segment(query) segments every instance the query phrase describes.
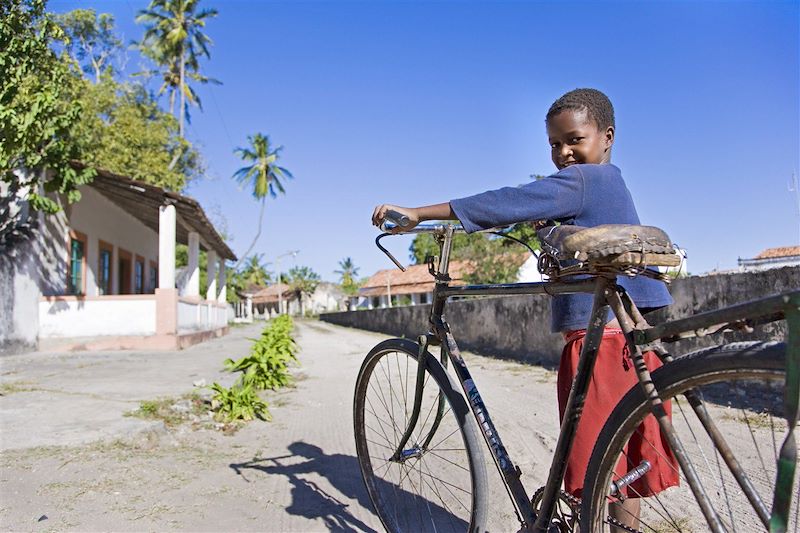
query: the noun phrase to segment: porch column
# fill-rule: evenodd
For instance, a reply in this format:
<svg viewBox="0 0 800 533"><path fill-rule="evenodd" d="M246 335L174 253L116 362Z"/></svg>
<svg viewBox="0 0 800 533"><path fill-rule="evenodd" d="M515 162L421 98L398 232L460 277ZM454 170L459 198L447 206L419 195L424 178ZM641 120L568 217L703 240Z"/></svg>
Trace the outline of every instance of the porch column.
<svg viewBox="0 0 800 533"><path fill-rule="evenodd" d="M217 301L221 303L227 303L226 286L226 273L225 260L221 258L218 262L217 282L218 288L219 286Z"/></svg>
<svg viewBox="0 0 800 533"><path fill-rule="evenodd" d="M176 232L176 213L174 205L164 205L159 208L159 270L159 280L158 287L164 289L170 289L175 288L175 254Z"/></svg>
<svg viewBox="0 0 800 533"><path fill-rule="evenodd" d="M174 335L177 331L177 301L178 295L175 286L175 254L176 232L176 213L174 205L161 205L159 209L159 230L158 287L156 291L156 334L161 335Z"/></svg>
<svg viewBox="0 0 800 533"><path fill-rule="evenodd" d="M199 297L199 234L196 232L189 232L188 237L188 279L185 291L185 295L191 297Z"/></svg>
<svg viewBox="0 0 800 533"><path fill-rule="evenodd" d="M246 313L248 320L252 322L254 318L252 296L248 294L246 298L246 304L247 308Z"/></svg>
<svg viewBox="0 0 800 533"><path fill-rule="evenodd" d="M217 273L217 262L218 260L216 251L208 250L207 253L207 285L206 300L212 301L216 301L217 297L217 281L216 277Z"/></svg>

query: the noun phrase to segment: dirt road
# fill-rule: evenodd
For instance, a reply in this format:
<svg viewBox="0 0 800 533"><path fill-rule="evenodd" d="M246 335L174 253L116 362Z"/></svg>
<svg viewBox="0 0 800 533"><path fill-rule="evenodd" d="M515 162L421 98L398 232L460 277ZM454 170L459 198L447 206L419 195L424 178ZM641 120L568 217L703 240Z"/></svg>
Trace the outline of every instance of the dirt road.
<svg viewBox="0 0 800 533"><path fill-rule="evenodd" d="M231 436L209 429L196 430L186 425L166 430L162 423L123 416L138 407L140 401L179 396L191 391L196 381L231 383L232 376L221 371L224 358L246 355L250 340L262 326L234 329L229 336L180 352L128 352L93 354L31 354L0 359L0 495L0 531L381 531L363 488L354 449L352 425L352 398L356 374L366 352L384 336L306 320L297 324L297 336L301 348L296 387L267 395L274 421L251 423ZM543 369L467 354L467 359L512 457L521 465L526 485L532 489L543 484L557 428L554 373ZM494 497L491 531L515 531L516 523L499 478L492 468L489 475Z"/></svg>

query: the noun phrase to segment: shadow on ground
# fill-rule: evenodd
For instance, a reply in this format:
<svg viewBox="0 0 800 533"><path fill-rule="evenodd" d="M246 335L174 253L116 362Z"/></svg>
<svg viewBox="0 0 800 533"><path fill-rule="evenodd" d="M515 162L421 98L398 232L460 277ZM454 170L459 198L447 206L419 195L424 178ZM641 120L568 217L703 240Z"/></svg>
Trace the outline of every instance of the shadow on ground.
<svg viewBox="0 0 800 533"><path fill-rule="evenodd" d="M327 492L316 483L300 476L307 474L316 474L326 478L339 493L357 501L364 509L372 509L372 505L364 487L357 458L353 456L342 454L327 455L319 446L303 442L294 442L288 446L289 454L270 458L258 458L247 462L229 465L233 470L247 481L246 470L253 470L286 476L292 486L292 504L285 510L291 514L313 519L322 519L328 530L340 532L362 531L375 532L375 530L351 514L347 509L348 505ZM443 519L458 531L468 529L468 524L451 515L446 509L384 481L376 480L376 485L382 494L390 494L395 501L404 502L398 511L401 523L406 521L412 509L417 516L422 508L426 511L424 520L439 523Z"/></svg>
<svg viewBox="0 0 800 533"><path fill-rule="evenodd" d="M363 531L377 531L351 514L347 509L348 505L327 492L312 480L304 479L302 474L317 474L325 478L342 494L350 498L358 500L359 504L366 509L371 509L371 505L360 475L358 463L355 457L342 454L327 455L317 446L302 442L295 442L288 446L289 454L270 458L258 458L248 462L229 465L235 472L247 480L246 470L255 470L270 474L277 474L286 476L292 486L292 504L285 510L291 514L301 516L311 519L322 519L327 530L340 532ZM306 459L300 463L297 459Z"/></svg>

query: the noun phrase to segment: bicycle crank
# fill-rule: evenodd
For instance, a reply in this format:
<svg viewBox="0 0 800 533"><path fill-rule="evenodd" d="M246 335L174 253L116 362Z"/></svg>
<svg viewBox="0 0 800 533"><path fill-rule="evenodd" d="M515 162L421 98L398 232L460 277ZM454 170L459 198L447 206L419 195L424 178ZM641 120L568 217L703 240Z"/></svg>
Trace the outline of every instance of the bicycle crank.
<svg viewBox="0 0 800 533"><path fill-rule="evenodd" d="M548 529L548 533L571 533L578 530L579 514L581 500L562 490L559 492L555 512ZM544 490L543 486L534 493L531 503L534 513L538 515L541 511L540 507Z"/></svg>

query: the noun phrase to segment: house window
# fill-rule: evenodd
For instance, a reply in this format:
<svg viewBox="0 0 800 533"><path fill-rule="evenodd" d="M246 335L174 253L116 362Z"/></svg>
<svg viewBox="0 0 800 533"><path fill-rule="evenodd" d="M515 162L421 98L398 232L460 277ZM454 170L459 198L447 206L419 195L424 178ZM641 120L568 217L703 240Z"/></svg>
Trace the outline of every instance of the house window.
<svg viewBox="0 0 800 533"><path fill-rule="evenodd" d="M428 302L428 293L422 293L420 294L419 295L419 303L422 304L427 304Z"/></svg>
<svg viewBox="0 0 800 533"><path fill-rule="evenodd" d="M112 273L113 251L113 247L107 243L99 240L99 247L98 264L97 277L98 295L107 295L112 293Z"/></svg>
<svg viewBox="0 0 800 533"><path fill-rule="evenodd" d="M134 294L144 294L144 276L145 272L144 267L144 259L137 255L134 264Z"/></svg>
<svg viewBox="0 0 800 533"><path fill-rule="evenodd" d="M85 295L85 267L86 245L86 236L78 232L70 231L69 247L67 285L67 293L73 295Z"/></svg>
<svg viewBox="0 0 800 533"><path fill-rule="evenodd" d="M373 297L372 300L372 307L375 308L376 308L380 307L380 298L378 297Z"/></svg>
<svg viewBox="0 0 800 533"><path fill-rule="evenodd" d="M131 253L120 248L118 251L118 261L117 270L119 294L131 294L131 282L132 258Z"/></svg>
<svg viewBox="0 0 800 533"><path fill-rule="evenodd" d="M158 276L157 264L150 260L149 268L148 289L148 293L155 293L155 289L157 288Z"/></svg>

